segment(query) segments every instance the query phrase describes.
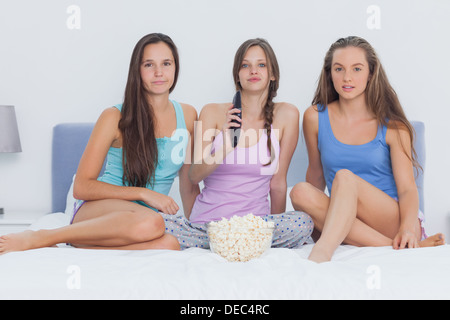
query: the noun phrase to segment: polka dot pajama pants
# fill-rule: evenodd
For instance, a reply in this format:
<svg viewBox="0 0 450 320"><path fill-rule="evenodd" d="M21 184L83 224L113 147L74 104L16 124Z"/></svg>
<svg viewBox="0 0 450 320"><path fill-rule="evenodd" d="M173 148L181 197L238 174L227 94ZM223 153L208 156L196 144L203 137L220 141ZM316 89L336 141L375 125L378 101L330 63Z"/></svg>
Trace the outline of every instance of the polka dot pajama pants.
<svg viewBox="0 0 450 320"><path fill-rule="evenodd" d="M272 245L273 248L296 248L308 243L313 243L311 237L314 226L311 217L305 213L297 211L293 211L280 214L261 216L267 221L274 222L275 228ZM165 220L166 228L166 233L171 234L177 238L180 244L182 250L193 247L200 248L209 249L209 241L206 224L201 224L191 223L183 214L171 215L160 213Z"/></svg>

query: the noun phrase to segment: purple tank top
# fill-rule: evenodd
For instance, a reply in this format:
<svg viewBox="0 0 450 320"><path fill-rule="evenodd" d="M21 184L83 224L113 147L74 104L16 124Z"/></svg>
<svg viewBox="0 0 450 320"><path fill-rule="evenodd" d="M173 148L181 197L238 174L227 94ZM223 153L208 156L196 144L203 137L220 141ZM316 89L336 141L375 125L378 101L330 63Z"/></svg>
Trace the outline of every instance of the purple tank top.
<svg viewBox="0 0 450 320"><path fill-rule="evenodd" d="M260 137L258 143L248 148L237 147L230 153L226 157L223 164L219 165L214 172L204 179L204 188L201 193L197 197L192 210L190 221L194 223L205 223L219 220L223 217L228 219L235 215L240 216L244 216L251 213L257 216L261 216L270 214L270 205L268 197L270 190L270 183L272 176L277 172L280 150L280 146L273 129L271 134L272 146L274 156L270 165L264 167L270 160L270 155L267 145L267 138L266 130L264 130ZM216 137L213 143L212 152L217 148L223 148L223 135L221 131Z"/></svg>

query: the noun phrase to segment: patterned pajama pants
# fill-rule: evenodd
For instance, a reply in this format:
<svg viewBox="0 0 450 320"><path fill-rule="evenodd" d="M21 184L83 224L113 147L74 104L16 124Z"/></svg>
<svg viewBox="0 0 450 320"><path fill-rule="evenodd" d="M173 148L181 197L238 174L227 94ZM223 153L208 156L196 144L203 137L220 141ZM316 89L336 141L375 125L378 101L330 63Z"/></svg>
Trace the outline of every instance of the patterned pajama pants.
<svg viewBox="0 0 450 320"><path fill-rule="evenodd" d="M280 214L261 216L267 221L274 222L275 227L272 245L273 248L296 248L308 243L312 243L311 235L314 225L310 216L305 213L297 211L293 211ZM178 239L182 250L193 247L200 248L209 249L209 239L207 233L207 228L206 224L201 224L191 223L183 214L171 215L165 214L160 212L165 221L166 227L166 233L173 235Z"/></svg>

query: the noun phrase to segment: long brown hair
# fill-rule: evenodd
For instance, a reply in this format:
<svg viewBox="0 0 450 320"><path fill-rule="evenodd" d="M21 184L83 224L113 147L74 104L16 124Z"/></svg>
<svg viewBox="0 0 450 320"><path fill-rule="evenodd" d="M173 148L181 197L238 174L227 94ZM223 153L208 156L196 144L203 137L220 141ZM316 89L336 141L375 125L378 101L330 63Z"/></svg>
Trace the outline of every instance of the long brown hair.
<svg viewBox="0 0 450 320"><path fill-rule="evenodd" d="M331 72L333 56L337 49L345 48L350 46L360 48L365 51L370 73L369 80L365 94L366 103L369 109L376 117L378 123L399 130L398 122L402 123L401 127L409 132L412 156L407 154L417 171L421 167L417 161L417 156L414 145L415 130L407 118L396 93L389 81L382 65L373 47L365 39L355 36L351 36L346 38L342 38L333 43L325 56L324 63L312 104L318 106L318 111L321 112L325 110L328 104L339 99L339 95L335 89L332 80Z"/></svg>
<svg viewBox="0 0 450 320"><path fill-rule="evenodd" d="M262 48L265 53L269 68L269 77L270 75L276 80L270 80L267 100L263 109L264 123L264 129L266 130L268 138L267 145L269 151L272 157L271 127L273 120L274 103L273 100L277 95L277 91L279 87L280 75L280 68L275 54L273 49L270 45L267 40L258 38L245 41L238 49L235 56L233 70L233 77L235 84L237 90L242 90L242 87L240 83L239 74L245 55L250 48L254 46L258 46ZM271 164L272 158L267 165L266 166Z"/></svg>
<svg viewBox="0 0 450 320"><path fill-rule="evenodd" d="M166 35L159 33L153 33L143 37L136 45L132 54L129 70L128 79L125 91L124 101L121 113L122 117L119 123L119 128L122 134L123 162L123 183L131 186L144 187L149 183L154 184L154 174L157 166L158 158L158 152L155 131L156 122L154 111L147 98L148 93L142 80L140 69L142 62L144 50L147 45L163 42L168 45L172 52L174 58L175 68L175 73L174 82L169 92L172 92L177 82L179 71L179 60L178 51L172 39Z"/></svg>

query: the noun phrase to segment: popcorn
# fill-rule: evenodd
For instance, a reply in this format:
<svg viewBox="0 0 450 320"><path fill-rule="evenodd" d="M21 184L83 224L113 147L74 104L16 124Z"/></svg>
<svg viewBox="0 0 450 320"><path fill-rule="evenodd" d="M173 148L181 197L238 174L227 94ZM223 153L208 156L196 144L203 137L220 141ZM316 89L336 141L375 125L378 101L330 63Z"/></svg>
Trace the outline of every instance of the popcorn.
<svg viewBox="0 0 450 320"><path fill-rule="evenodd" d="M208 225L208 233L210 240L210 246L212 251L220 255L231 262L237 261L244 262L260 256L267 249L271 247L274 227L274 222L266 222L262 218L249 214L243 217L233 216L229 221L225 218L217 222L210 222Z"/></svg>

